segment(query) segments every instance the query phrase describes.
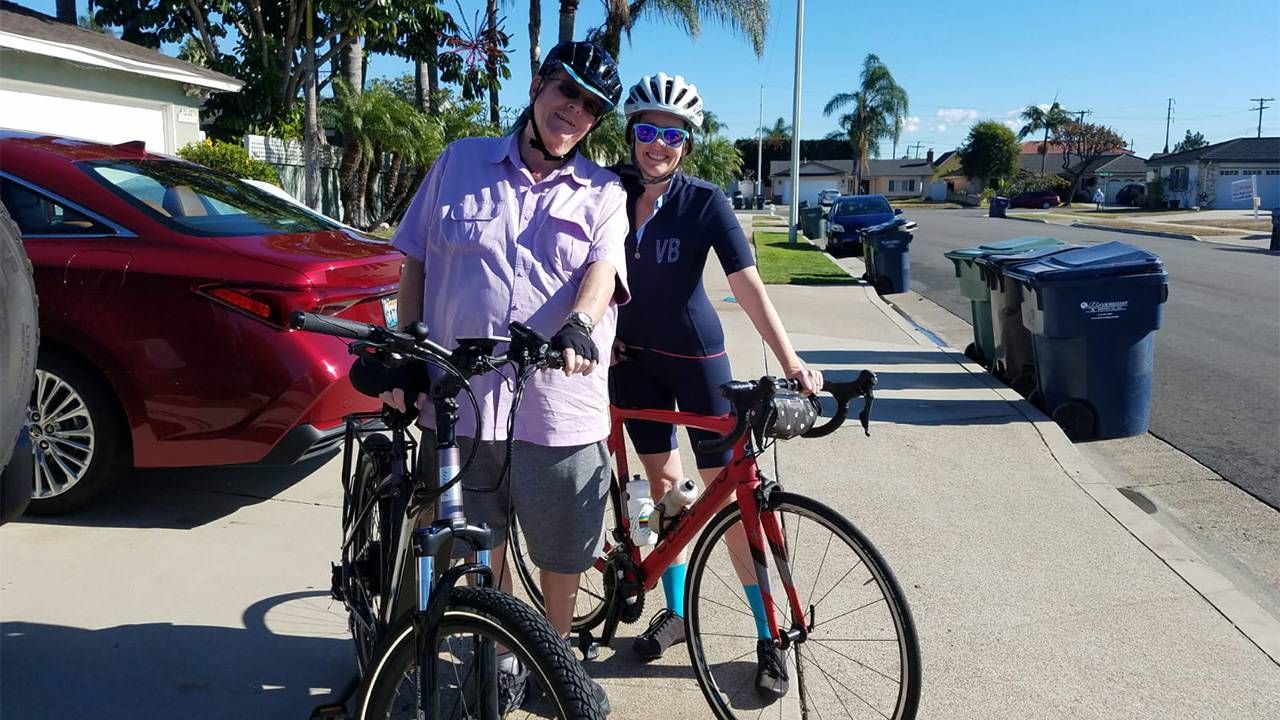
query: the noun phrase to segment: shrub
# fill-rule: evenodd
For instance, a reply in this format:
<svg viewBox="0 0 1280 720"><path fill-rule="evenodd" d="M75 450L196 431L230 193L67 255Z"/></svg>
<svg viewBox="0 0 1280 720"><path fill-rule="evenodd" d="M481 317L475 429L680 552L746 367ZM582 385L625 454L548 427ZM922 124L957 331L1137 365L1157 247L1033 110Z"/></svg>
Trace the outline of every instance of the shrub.
<svg viewBox="0 0 1280 720"><path fill-rule="evenodd" d="M1065 197L1070 188L1070 183L1064 179L1052 173L1027 173L1023 172L1009 185L1008 192L1010 196L1025 192L1038 192L1042 191L1053 192L1061 197Z"/></svg>
<svg viewBox="0 0 1280 720"><path fill-rule="evenodd" d="M250 158L246 149L242 145L206 139L202 142L191 143L179 149L178 155L184 159L239 178L248 178L278 184L280 180L276 169L267 162Z"/></svg>
<svg viewBox="0 0 1280 720"><path fill-rule="evenodd" d="M1166 206L1164 194L1164 182L1162 178L1158 176L1147 183L1145 198L1145 207L1152 209L1162 209Z"/></svg>

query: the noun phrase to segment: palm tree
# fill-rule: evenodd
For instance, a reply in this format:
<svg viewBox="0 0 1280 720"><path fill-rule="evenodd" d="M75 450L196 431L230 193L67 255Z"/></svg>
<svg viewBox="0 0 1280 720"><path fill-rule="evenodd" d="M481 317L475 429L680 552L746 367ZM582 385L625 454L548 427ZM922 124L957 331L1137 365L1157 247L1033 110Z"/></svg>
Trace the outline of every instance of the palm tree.
<svg viewBox="0 0 1280 720"><path fill-rule="evenodd" d="M784 118L778 117L772 127L761 127L760 132L762 136L764 144L770 147L770 149L777 150L790 140L792 130L791 126L786 123Z"/></svg>
<svg viewBox="0 0 1280 720"><path fill-rule="evenodd" d="M539 41L541 30L541 0L530 0L529 9L529 18L528 31L530 44L529 51L531 66L531 77L537 77L540 66L540 45Z"/></svg>
<svg viewBox="0 0 1280 720"><path fill-rule="evenodd" d="M589 37L600 44L616 58L619 54L622 34L627 33L643 18L652 18L680 26L693 39L699 38L703 17L709 17L730 30L750 40L757 57L762 56L769 22L769 0L601 0L605 7L606 15L604 24L590 33ZM562 0L562 33L564 28L563 19L564 0Z"/></svg>
<svg viewBox="0 0 1280 720"><path fill-rule="evenodd" d="M889 70L875 54L868 54L864 60L858 91L834 95L824 108L824 114L829 116L843 108L852 106L853 111L840 116L839 123L853 146L855 188L859 188L862 174L869 169L868 159L880 153L879 140L891 137L896 144L899 139L909 108L907 92L896 83Z"/></svg>
<svg viewBox="0 0 1280 720"><path fill-rule="evenodd" d="M1056 132L1072 121L1072 117L1055 101L1046 109L1034 104L1027 106L1020 116L1027 124L1017 133L1020 141L1033 133L1044 130L1044 139L1039 149L1042 159L1041 174L1044 174L1050 134Z"/></svg>
<svg viewBox="0 0 1280 720"><path fill-rule="evenodd" d="M729 127L720 121L716 114L708 110L704 110L702 124L700 132L704 137L711 137L717 135Z"/></svg>
<svg viewBox="0 0 1280 720"><path fill-rule="evenodd" d="M579 0L560 0L559 15L559 23L558 42L570 41L574 39L574 32L575 18L579 3Z"/></svg>

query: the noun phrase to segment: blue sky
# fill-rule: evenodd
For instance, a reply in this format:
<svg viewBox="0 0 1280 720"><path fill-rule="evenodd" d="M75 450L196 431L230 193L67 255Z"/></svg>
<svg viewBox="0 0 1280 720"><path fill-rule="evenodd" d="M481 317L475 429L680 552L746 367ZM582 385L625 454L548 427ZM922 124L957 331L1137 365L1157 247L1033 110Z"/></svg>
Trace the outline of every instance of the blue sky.
<svg viewBox="0 0 1280 720"><path fill-rule="evenodd" d="M822 107L836 93L854 89L862 59L870 51L879 55L911 97L910 120L898 153L916 141L939 152L956 147L977 118L1013 122L1022 106L1059 100L1070 109L1093 110L1088 120L1112 126L1144 156L1163 149L1167 98L1176 99L1170 145L1190 127L1212 141L1256 134L1258 117L1249 98L1280 97L1280 0L1237 0L1224 4L1179 0L1062 4L992 1L984 3L868 2L864 0L808 0L806 4L801 137L821 137L836 128L834 118L823 116ZM620 53L623 78L629 83L651 72L681 73L698 85L708 106L727 124L730 137L752 136L758 124L759 88L763 83L765 124L781 116L791 123L796 1L774 0L765 54L757 59L748 43L711 22L705 24L700 38L692 41L678 28L660 20L642 20ZM502 105L523 105L529 81L527 24L528 0L507 0L503 5L512 42L512 77L501 93ZM543 0L543 51L556 42L558 1ZM601 0L582 0L577 23L579 36L602 20ZM408 64L393 58L372 59L370 76L394 76L411 70ZM1263 115L1263 135L1280 136L1280 101ZM23 4L52 14L55 0L18 0ZM483 0L461 0L467 17L484 6Z"/></svg>

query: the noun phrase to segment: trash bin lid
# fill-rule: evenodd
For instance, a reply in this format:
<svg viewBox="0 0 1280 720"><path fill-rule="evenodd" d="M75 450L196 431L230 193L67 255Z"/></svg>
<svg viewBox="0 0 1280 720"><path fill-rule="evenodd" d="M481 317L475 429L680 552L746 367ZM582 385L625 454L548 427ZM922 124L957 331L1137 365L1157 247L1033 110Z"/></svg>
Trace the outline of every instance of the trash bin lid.
<svg viewBox="0 0 1280 720"><path fill-rule="evenodd" d="M1039 282L1073 280L1106 276L1151 274L1163 272L1163 266L1159 256L1139 247L1117 241L1113 241L1090 247L1086 247L1050 255L1035 261L1005 267L1005 274L1023 281Z"/></svg>
<svg viewBox="0 0 1280 720"><path fill-rule="evenodd" d="M1034 249L1059 245L1063 242L1055 238L1042 236L1029 236L980 245L975 247L957 249L946 253L946 257L955 260L971 260L988 255L1024 252Z"/></svg>
<svg viewBox="0 0 1280 720"><path fill-rule="evenodd" d="M1083 246L1065 243L1055 245L1017 253L988 255L974 260L978 265L988 268L998 268L1005 269L1011 266L1034 261L1063 252L1082 248Z"/></svg>

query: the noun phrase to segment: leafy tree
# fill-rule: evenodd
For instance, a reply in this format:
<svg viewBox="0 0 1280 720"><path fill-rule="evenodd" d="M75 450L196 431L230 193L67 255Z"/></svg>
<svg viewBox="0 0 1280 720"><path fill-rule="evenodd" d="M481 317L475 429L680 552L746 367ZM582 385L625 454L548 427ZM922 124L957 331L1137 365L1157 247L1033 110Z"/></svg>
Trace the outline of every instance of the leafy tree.
<svg viewBox="0 0 1280 720"><path fill-rule="evenodd" d="M981 180L983 188L998 187L1015 176L1018 169L1020 147L1017 138L1012 130L1003 124L995 121L983 121L975 124L971 129L966 141L959 150L962 170L967 178Z"/></svg>
<svg viewBox="0 0 1280 720"><path fill-rule="evenodd" d="M727 185L740 174L743 164L743 157L730 139L718 135L700 137L695 140L692 151L682 162L682 171L690 176L697 177L722 187Z"/></svg>
<svg viewBox="0 0 1280 720"><path fill-rule="evenodd" d="M748 38L757 57L762 56L769 23L769 0L602 0L606 13L604 25L589 32L588 38L599 43L616 58L620 55L621 35L628 34L639 20L649 18L680 27L690 38L697 39L700 35L703 18L709 17L733 32ZM562 2L562 13L566 5ZM562 15L562 34L564 28Z"/></svg>
<svg viewBox="0 0 1280 720"><path fill-rule="evenodd" d="M1210 144L1200 132L1193 133L1188 128L1185 132L1184 139L1175 145L1172 152L1175 153L1203 148Z"/></svg>
<svg viewBox="0 0 1280 720"><path fill-rule="evenodd" d="M602 166L606 166L630 160L630 149L625 136L625 121L621 112L616 109L601 117L598 125L584 140L581 147L583 154Z"/></svg>
<svg viewBox="0 0 1280 720"><path fill-rule="evenodd" d="M792 132L791 126L786 123L784 118L778 117L772 127L762 127L760 130L764 144L767 148L776 149L784 145L789 145Z"/></svg>
<svg viewBox="0 0 1280 720"><path fill-rule="evenodd" d="M864 60L858 89L852 92L838 93L823 108L824 115L830 116L843 108L852 107L851 111L840 116L838 122L854 149L854 165L855 187L857 187L863 173L867 171L869 158L880 154L879 140L892 138L895 144L899 141L909 107L907 92L897 84L887 66L874 54L868 54Z"/></svg>
<svg viewBox="0 0 1280 720"><path fill-rule="evenodd" d="M1048 151L1048 142L1050 135L1066 125L1071 121L1071 116L1063 109L1056 99L1048 109L1035 105L1030 105L1025 108L1020 116L1026 123L1017 135L1021 141L1033 133L1044 131L1044 139L1039 149L1042 160L1040 173L1045 174L1045 162Z"/></svg>
<svg viewBox="0 0 1280 720"><path fill-rule="evenodd" d="M1033 173L1021 171L1006 190L1011 195L1026 192L1046 191L1055 193L1061 196L1070 188L1069 182L1060 176L1052 173Z"/></svg>
<svg viewBox="0 0 1280 720"><path fill-rule="evenodd" d="M1091 123L1082 123L1072 122L1057 131L1053 140L1063 146L1063 169L1070 181L1071 185L1065 204L1069 205L1077 192L1084 175L1090 165L1107 153L1115 152L1125 147L1124 139L1109 127Z"/></svg>

